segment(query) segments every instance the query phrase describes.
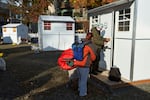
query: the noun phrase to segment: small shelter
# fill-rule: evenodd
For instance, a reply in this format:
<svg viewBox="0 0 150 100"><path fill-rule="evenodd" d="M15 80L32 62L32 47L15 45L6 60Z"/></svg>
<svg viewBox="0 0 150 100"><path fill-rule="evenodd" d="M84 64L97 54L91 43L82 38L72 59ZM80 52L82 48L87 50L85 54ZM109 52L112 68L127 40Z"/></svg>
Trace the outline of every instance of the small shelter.
<svg viewBox="0 0 150 100"><path fill-rule="evenodd" d="M44 51L62 50L64 50L70 48L73 42L74 42L75 34L75 24L74 24L75 22L73 18L69 16L55 16L45 15L41 15L40 17L39 15L38 26L38 36L39 48Z"/></svg>
<svg viewBox="0 0 150 100"><path fill-rule="evenodd" d="M28 27L26 25L19 23L11 23L9 24L4 25L3 24L2 29L3 43L11 43L20 44L22 39L27 40L28 34Z"/></svg>
<svg viewBox="0 0 150 100"><path fill-rule="evenodd" d="M100 62L100 67L104 67L109 70L111 66L115 66L119 67L121 72L122 76L123 77L131 81L145 80L149 80L150 78L150 72L149 74L150 68L150 63L149 59L150 55L150 23L149 19L150 17L149 8L150 0L143 0L145 1L139 0L119 0L103 6L102 6L89 10L88 13L90 20L90 29L95 25L99 25L100 28L102 28L101 33L104 37L110 37L111 41L107 44L104 46L105 50L101 53L101 57L103 57Z"/></svg>

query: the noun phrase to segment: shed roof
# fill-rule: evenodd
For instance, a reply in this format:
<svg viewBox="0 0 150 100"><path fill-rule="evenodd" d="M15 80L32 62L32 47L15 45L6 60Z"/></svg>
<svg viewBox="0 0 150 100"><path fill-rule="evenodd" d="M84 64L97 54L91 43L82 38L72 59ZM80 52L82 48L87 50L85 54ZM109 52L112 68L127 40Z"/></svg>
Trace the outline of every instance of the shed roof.
<svg viewBox="0 0 150 100"><path fill-rule="evenodd" d="M1 27L16 27L22 24L20 23L11 23L9 24L4 25Z"/></svg>
<svg viewBox="0 0 150 100"><path fill-rule="evenodd" d="M54 16L44 15L40 15L39 19L42 20L48 21L61 22L75 22L73 18L69 16Z"/></svg>
<svg viewBox="0 0 150 100"><path fill-rule="evenodd" d="M100 6L96 8L94 8L90 10L88 10L88 14L90 15L94 15L92 14L99 12L100 13L107 9L109 9L114 10L111 8L114 8L118 6L119 6L133 2L135 0L119 0L114 2L101 6Z"/></svg>

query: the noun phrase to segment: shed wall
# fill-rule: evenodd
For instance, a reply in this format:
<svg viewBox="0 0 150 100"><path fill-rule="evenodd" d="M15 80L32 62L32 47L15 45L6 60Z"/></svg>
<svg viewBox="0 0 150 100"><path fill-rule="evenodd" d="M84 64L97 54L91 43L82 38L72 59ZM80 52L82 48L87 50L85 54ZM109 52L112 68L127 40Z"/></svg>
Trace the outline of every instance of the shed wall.
<svg viewBox="0 0 150 100"><path fill-rule="evenodd" d="M16 43L17 41L17 29L16 32L13 32L13 28L7 27L6 28L6 32L3 31L3 42L6 43Z"/></svg>
<svg viewBox="0 0 150 100"><path fill-rule="evenodd" d="M16 26L15 24L12 24L11 28L9 25L7 28L7 25L5 26L6 30L6 32L3 31L3 42L6 43L13 43L20 44L21 43L21 39L27 39L28 34L28 30L27 26L26 26L22 24ZM16 28L16 31L14 31L14 28Z"/></svg>
<svg viewBox="0 0 150 100"><path fill-rule="evenodd" d="M149 54L150 50L150 24L149 17L150 19L150 14L148 10L149 10L150 6L149 7L150 1L148 0L144 0L144 2L141 0L137 0L136 4L137 6L137 14L136 27L136 31L135 46L135 50L134 65L133 80L139 80L146 79L150 79L150 72L149 74L150 66L150 60L149 62L150 52Z"/></svg>
<svg viewBox="0 0 150 100"><path fill-rule="evenodd" d="M145 0L144 2L141 0L133 0L133 2L131 2L121 5L115 4L119 6L118 7L110 4L110 5L97 8L95 10L91 10L89 16L105 14L109 11L115 11L115 27L113 28L114 34L114 53L113 64L119 67L123 77L129 80L135 81L137 80L141 80L150 79L150 73L149 75L150 66L149 68L150 64L149 58L150 56L149 50L150 52L150 21L149 23L150 14L148 13L150 1L149 0ZM118 31L118 19L117 19L119 15L117 15L119 9L120 10L121 10L125 8L129 8L130 7L131 9L130 29L129 31ZM120 3L124 0L121 1L121 0L117 2L121 2ZM91 16L90 18L90 24L91 22Z"/></svg>
<svg viewBox="0 0 150 100"><path fill-rule="evenodd" d="M43 23L44 18L43 20L39 20L39 33L38 31L39 35L39 45L41 50L46 51L62 50L64 50L70 48L72 44L74 41L75 35L74 22L70 22L72 23L72 30L66 30L66 22L62 21L57 21L59 22L54 21L54 22L50 20L48 21L51 21L51 29L49 30L44 30L44 21Z"/></svg>

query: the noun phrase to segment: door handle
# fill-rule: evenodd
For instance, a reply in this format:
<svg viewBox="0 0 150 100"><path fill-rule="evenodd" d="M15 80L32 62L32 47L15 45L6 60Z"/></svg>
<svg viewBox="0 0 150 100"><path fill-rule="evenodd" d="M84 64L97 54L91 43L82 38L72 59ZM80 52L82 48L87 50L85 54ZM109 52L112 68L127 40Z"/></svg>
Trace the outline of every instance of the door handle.
<svg viewBox="0 0 150 100"><path fill-rule="evenodd" d="M110 47L106 46L105 47L104 45L103 50L106 51L106 49L112 49Z"/></svg>

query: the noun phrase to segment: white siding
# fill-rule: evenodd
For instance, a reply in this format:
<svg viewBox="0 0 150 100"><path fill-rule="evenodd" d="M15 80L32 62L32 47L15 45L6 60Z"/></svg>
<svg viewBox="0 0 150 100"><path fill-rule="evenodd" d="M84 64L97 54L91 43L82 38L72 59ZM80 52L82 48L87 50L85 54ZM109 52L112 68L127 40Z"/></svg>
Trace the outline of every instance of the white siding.
<svg viewBox="0 0 150 100"><path fill-rule="evenodd" d="M39 43L40 49L44 51L49 51L60 50L64 50L70 48L73 42L74 42L75 34L75 28L74 21L71 17L65 16L40 16L39 19L38 25ZM50 21L51 25L51 29L49 30L44 30L44 21ZM66 30L66 24L67 22L71 22L72 24L72 30Z"/></svg>

